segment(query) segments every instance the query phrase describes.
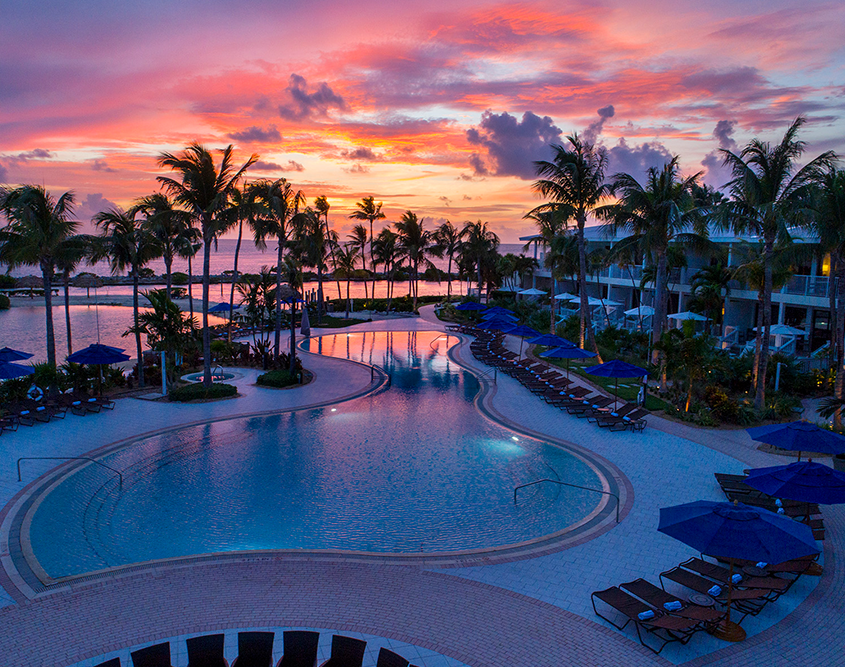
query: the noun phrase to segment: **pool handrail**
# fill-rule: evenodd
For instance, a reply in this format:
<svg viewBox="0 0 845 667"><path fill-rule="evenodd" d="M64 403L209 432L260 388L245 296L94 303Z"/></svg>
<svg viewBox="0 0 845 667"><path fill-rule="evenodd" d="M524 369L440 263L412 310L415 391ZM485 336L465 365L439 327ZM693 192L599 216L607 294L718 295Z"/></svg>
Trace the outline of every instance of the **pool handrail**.
<svg viewBox="0 0 845 667"><path fill-rule="evenodd" d="M381 373L386 377L388 387L392 386L392 379L390 373L380 365L368 362L359 362L369 366L371 371L371 382L374 381L374 374L376 370Z"/></svg>
<svg viewBox="0 0 845 667"><path fill-rule="evenodd" d="M476 373L476 377L480 380L484 378L489 377L492 372L492 378L493 384L497 384L497 378L498 370L495 366L482 373Z"/></svg>
<svg viewBox="0 0 845 667"><path fill-rule="evenodd" d="M97 464L115 473L119 478L119 485L122 489L123 481L123 476L121 472L107 465L96 459L88 457L45 457L39 456L37 457L29 456L27 457L21 457L17 459L18 482L22 482L21 467L21 461L26 460L86 460Z"/></svg>
<svg viewBox="0 0 845 667"><path fill-rule="evenodd" d="M620 520L619 515L620 510L619 505L619 498L617 494L607 491L578 485L553 479L546 478L519 485L514 490L514 504L517 504L517 492L519 489L535 485L546 482L567 486L574 488L591 491L611 496L615 499L616 517L616 523L618 524Z"/></svg>

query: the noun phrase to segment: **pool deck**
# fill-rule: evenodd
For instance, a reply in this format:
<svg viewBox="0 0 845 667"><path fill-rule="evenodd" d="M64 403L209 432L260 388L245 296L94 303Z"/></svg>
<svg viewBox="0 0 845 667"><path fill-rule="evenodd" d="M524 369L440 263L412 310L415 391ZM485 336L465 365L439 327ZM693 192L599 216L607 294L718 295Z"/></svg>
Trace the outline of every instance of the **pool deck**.
<svg viewBox="0 0 845 667"><path fill-rule="evenodd" d="M548 406L508 377L501 375L482 400L481 410L504 424L596 454L620 470L629 489L622 523L588 540L551 553L483 566L438 568L334 560L310 555L164 562L36 593L15 575L8 537L9 503L25 496L27 484L56 466L56 462L24 461L22 483L17 482L15 462L21 456L80 456L113 443L188 424L323 404L357 396L373 387L368 367L310 354L306 366L316 374L313 383L291 392L254 387L255 370L246 370L237 383L242 398L188 406L124 398L112 412L60 420L2 435L0 449L5 463L0 472L0 553L0 653L8 665L95 665L94 658L124 648L195 633L244 628L311 627L373 635L424 649L414 662L422 667L463 664L475 667L525 667L661 665L839 665L845 643L845 569L837 562L845 544L845 508L825 506L824 576L803 578L782 598L742 624L750 638L731 646L700 632L685 646L669 645L658 658L640 646L630 628L620 633L594 616L589 593L642 576L656 583L658 573L695 554L682 544L655 531L660 507L698 499L723 500L712 473L783 463L783 459L759 451L743 431L704 431L651 416L645 433L611 433ZM383 330L443 330L429 306L420 318L369 322L325 334ZM483 370L464 345L452 353L467 367ZM173 667L187 664L179 653Z"/></svg>

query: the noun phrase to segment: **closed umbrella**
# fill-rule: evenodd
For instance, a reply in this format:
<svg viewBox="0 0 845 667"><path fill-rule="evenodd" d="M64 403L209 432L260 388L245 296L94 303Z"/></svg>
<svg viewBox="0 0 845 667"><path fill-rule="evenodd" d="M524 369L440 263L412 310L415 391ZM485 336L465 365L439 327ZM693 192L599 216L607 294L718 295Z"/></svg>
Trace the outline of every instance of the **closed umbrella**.
<svg viewBox="0 0 845 667"><path fill-rule="evenodd" d="M301 325L301 334L304 336L310 336L310 322L307 308L303 308L302 312Z"/></svg>
<svg viewBox="0 0 845 667"><path fill-rule="evenodd" d="M730 621L731 597L733 582L733 559L778 563L819 553L810 528L789 518L768 511L747 506L743 504L705 501L696 501L691 503L660 509L660 521L658 530L690 546L703 554L727 560L731 563L728 581L727 616L725 621L719 625L714 635L728 641L742 641L746 634L739 625Z"/></svg>
<svg viewBox="0 0 845 667"><path fill-rule="evenodd" d="M0 380L5 380L28 376L34 374L34 369L28 366L24 366L10 362L0 361Z"/></svg>
<svg viewBox="0 0 845 667"><path fill-rule="evenodd" d="M623 378L642 377L649 374L647 370L620 360L614 360L586 369L586 373L600 377L609 377L615 379L614 402L614 407L618 398L618 379Z"/></svg>
<svg viewBox="0 0 845 667"><path fill-rule="evenodd" d="M553 348L538 355L545 358L563 358L567 360L566 364L567 378L569 377L569 365L571 359L578 359L591 358L596 356L595 352L590 352L574 345L569 346L564 346Z"/></svg>
<svg viewBox="0 0 845 667"><path fill-rule="evenodd" d="M32 354L12 349L8 347L3 347L0 351L0 362L12 362L19 361L31 358Z"/></svg>
<svg viewBox="0 0 845 667"><path fill-rule="evenodd" d="M785 450L799 452L799 462L802 451L818 452L824 454L833 455L845 453L845 437L806 421L793 422L757 427L746 429L753 440L766 443Z"/></svg>

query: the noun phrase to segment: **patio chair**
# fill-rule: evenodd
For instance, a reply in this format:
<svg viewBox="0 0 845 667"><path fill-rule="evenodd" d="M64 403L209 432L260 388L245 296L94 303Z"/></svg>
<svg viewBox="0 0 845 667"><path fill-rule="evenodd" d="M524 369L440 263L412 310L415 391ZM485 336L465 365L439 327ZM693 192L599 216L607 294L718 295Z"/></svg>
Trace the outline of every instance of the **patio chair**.
<svg viewBox="0 0 845 667"><path fill-rule="evenodd" d="M171 667L170 654L170 646L169 641L131 652L131 656L133 667Z"/></svg>
<svg viewBox="0 0 845 667"><path fill-rule="evenodd" d="M617 418L600 420L597 424L601 427L607 427L612 431L626 430L630 428L634 431L634 425L643 420L644 417L650 414L646 409L638 408L628 413Z"/></svg>
<svg viewBox="0 0 845 667"><path fill-rule="evenodd" d="M659 609L664 608L665 604L680 603L683 607L670 613L673 615L698 621L711 630L726 616L726 612L719 611L712 607L701 606L681 599L668 593L661 588L642 578L638 578L634 581L621 584L621 588L646 602L648 604Z"/></svg>
<svg viewBox="0 0 845 667"><path fill-rule="evenodd" d="M603 396L599 396L591 399L586 398L574 404L568 405L566 407L567 412L581 418L587 416L592 413L611 404L615 400L611 397Z"/></svg>
<svg viewBox="0 0 845 667"><path fill-rule="evenodd" d="M232 667L272 667L272 657L274 638L274 632L238 632L238 656L232 663Z"/></svg>
<svg viewBox="0 0 845 667"><path fill-rule="evenodd" d="M376 667L409 667L409 661L400 655L382 647L379 652Z"/></svg>
<svg viewBox="0 0 845 667"><path fill-rule="evenodd" d="M224 634L214 634L191 638L186 640L188 660L188 667L228 667L228 662L224 656L224 650L225 638Z"/></svg>
<svg viewBox="0 0 845 667"><path fill-rule="evenodd" d="M332 635L331 656L327 661L323 662L321 667L361 667L363 662L367 642L363 640L353 638L340 635Z"/></svg>
<svg viewBox="0 0 845 667"><path fill-rule="evenodd" d="M283 635L284 653L276 667L316 667L319 639L320 633L311 631L285 631Z"/></svg>
<svg viewBox="0 0 845 667"><path fill-rule="evenodd" d="M771 591L771 599L774 600L789 589L793 581L774 576L766 577L745 577L741 571L735 571L734 575L738 574L744 578L734 587L742 589L758 589L762 591ZM683 568L709 578L722 585L727 585L731 574L730 570L717 564L708 562L700 558L693 557L680 564Z"/></svg>
<svg viewBox="0 0 845 667"><path fill-rule="evenodd" d="M639 641L642 645L658 655L667 644L675 642L686 644L692 636L703 627L699 621L668 615L659 609L650 606L614 585L602 591L592 592L591 599L594 611L597 615L621 631L630 623L634 623ZM623 616L625 620L621 625L599 612L596 603L597 599ZM642 630L661 641L660 647L656 649L645 642ZM653 617L642 621L638 615L645 612L653 612Z"/></svg>
<svg viewBox="0 0 845 667"><path fill-rule="evenodd" d="M679 566L677 566L659 574L661 586L666 591L666 580L703 595L709 595L717 602L722 605L727 605L727 587L721 586L720 595L714 596L709 593L714 585L713 581ZM742 614L739 623L747 615L756 616L770 602L767 591L748 589L734 589L731 593L731 607Z"/></svg>
<svg viewBox="0 0 845 667"><path fill-rule="evenodd" d="M0 417L0 435L4 431L15 431L18 429L19 423L17 416L11 415L4 415Z"/></svg>

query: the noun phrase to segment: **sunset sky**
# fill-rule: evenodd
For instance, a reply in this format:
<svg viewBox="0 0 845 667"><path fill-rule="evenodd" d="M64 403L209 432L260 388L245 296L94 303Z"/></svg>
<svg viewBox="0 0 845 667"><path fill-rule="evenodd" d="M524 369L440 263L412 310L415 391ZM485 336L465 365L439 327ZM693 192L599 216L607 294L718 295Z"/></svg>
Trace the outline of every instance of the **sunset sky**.
<svg viewBox="0 0 845 667"><path fill-rule="evenodd" d="M39 183L54 191L74 190L79 200L78 218L86 219L111 203L123 205L156 189L155 155L197 140L213 148L235 143L239 159L258 152L262 159L249 177L287 177L309 197L328 195L334 223L344 231L355 201L370 194L383 201L390 221L408 208L431 219L488 220L506 243L531 230L523 215L539 202L532 193L532 160L546 158L549 145L575 130L607 146L612 170L638 174L678 153L685 171L706 171L705 181L717 186L726 182L715 153L719 147L736 148L754 136L775 141L794 117L804 113L810 121L803 134L811 156L829 148L845 154L845 2L607 0L603 2L498 3L481 0L366 1L174 0L4 0L0 33L0 183Z"/></svg>

